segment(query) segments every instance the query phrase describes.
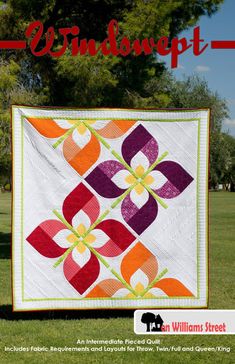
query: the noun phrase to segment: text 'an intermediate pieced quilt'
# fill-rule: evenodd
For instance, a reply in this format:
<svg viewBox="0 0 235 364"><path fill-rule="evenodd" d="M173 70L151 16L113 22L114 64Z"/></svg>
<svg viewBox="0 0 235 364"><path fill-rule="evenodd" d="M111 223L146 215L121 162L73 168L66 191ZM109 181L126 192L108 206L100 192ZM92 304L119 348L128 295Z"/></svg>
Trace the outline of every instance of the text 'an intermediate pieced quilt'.
<svg viewBox="0 0 235 364"><path fill-rule="evenodd" d="M59 109L12 106L13 157L13 240L12 244L13 274L13 310L166 307L207 307L207 237L208 233L207 204L209 110L143 110L111 109Z"/></svg>

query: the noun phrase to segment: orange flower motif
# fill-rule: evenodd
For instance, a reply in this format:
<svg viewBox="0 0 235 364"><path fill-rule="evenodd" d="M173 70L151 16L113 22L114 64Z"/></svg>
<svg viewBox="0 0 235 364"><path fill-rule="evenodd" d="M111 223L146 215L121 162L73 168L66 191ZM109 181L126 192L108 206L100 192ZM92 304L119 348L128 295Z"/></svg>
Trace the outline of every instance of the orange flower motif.
<svg viewBox="0 0 235 364"><path fill-rule="evenodd" d="M87 297L96 297L101 291L105 292L104 297L123 297L132 299L135 298L156 298L160 291L162 296L175 297L192 297L193 295L191 291L182 283L177 278L163 278L168 272L166 268L160 273L158 273L158 263L156 258L141 242L137 242L132 248L124 257L121 264L121 270L123 281L121 285L119 281L113 280L103 280L90 291ZM132 290L130 293L130 286Z"/></svg>
<svg viewBox="0 0 235 364"><path fill-rule="evenodd" d="M104 138L116 139L126 133L135 123L135 121L129 120L117 120L75 119L67 119L63 120L59 119L41 118L28 117L27 119L32 126L44 137L51 139L57 139L52 146L56 149L61 143L64 156L67 161L71 166L75 170L81 175L87 172L98 159L100 155L100 142L97 136L99 135Z"/></svg>

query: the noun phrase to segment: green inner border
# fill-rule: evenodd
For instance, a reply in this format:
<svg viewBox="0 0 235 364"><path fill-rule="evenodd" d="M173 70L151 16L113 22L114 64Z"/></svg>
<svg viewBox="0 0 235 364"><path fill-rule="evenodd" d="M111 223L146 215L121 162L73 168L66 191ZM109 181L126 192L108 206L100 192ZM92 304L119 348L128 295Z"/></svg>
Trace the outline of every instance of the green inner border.
<svg viewBox="0 0 235 364"><path fill-rule="evenodd" d="M183 119L157 119L155 116L155 120L144 120L132 118L108 118L104 118L104 120L114 119L116 120L121 119L121 120L125 119L126 120L130 119L138 121L147 122L152 121L159 122L163 121L170 122L198 121L198 135L197 158L198 156L197 165L197 185L196 189L197 199L196 206L197 214L196 212L197 224L197 293L198 297L182 297L174 296L173 298L167 297L145 298L141 297L137 298L137 297L133 300L142 299L151 300L155 301L157 299L176 299L180 298L187 299L199 299L199 293L200 291L199 286L200 280L198 267L199 263L199 259L198 254L199 250L198 243L198 232L199 228L198 223L198 197L199 185L198 180L199 176L200 150L200 118ZM111 300L132 300L134 299L113 297L105 298L58 298L36 299L24 299L24 280L23 253L23 249L21 251L21 259L22 267L21 271L22 281L22 302L37 301L44 301L59 300L63 301L68 300ZM21 141L22 145L21 154L22 163L21 186L21 229L21 243L23 248L23 222L24 217L23 204L24 193L23 182L23 173L24 163L23 159L24 151L24 142L23 123L23 119L28 117L24 115L21 115ZM101 118L84 117L74 118L67 117L55 118L54 119L91 120L101 120ZM207 200L205 212L207 216L208 210L208 197L207 185L206 187L206 196ZM199 110L179 110L179 112L193 112L202 110L206 111L204 108ZM208 147L209 127L207 127L207 155L208 153ZM207 297L208 295L208 268L206 269L207 279ZM208 177L208 157L207 159L206 172ZM208 266L208 249L206 250L207 264ZM14 106L12 109L13 120L14 118ZM208 240L206 235L206 239L207 247L208 248ZM137 110L133 109L133 110L138 112L142 112L142 110ZM206 233L207 235L208 229L208 225L206 228ZM171 110L167 110L164 112L172 112ZM49 119L53 119L53 117L46 117ZM14 212L13 214L13 223L14 221ZM87 111L92 111L91 110L83 109ZM147 112L151 110L143 110ZM152 111L156 113L156 110L152 110ZM46 118L44 116L39 118ZM12 123L12 130L13 128L13 121ZM123 109L127 111L129 109ZM88 310L91 307L87 307Z"/></svg>
<svg viewBox="0 0 235 364"><path fill-rule="evenodd" d="M24 172L24 165L23 161L24 155L24 119L28 117L21 115L21 135L22 139L21 142L22 146L21 150L22 150L21 156L22 160L21 186L21 214L22 218L21 223L21 231L22 235L21 240L21 258L22 280L22 302L43 301L49 301L53 300L57 301L80 300L106 300L110 299L115 300L137 300L142 299L146 300L167 299L173 299L170 297L163 297L161 296L153 298L147 298L139 296L134 298L120 297L105 297L85 298L87 297L77 298L74 297L70 298L36 298L28 299L24 298L24 237L23 231L24 223L23 225L24 215L24 182L23 178ZM197 296L174 296L174 299L182 298L185 299L200 299L199 292L199 262L198 231L198 191L199 185L198 180L199 166L198 168L199 163L197 163L197 172L196 193L197 197L196 208L196 218L197 222L196 233L197 247L196 245L197 261ZM188 122L191 121L198 121L198 143L197 153L198 161L201 159L199 154L200 150L199 146L200 142L200 119L195 118L185 120ZM73 118L67 117L66 119L73 120L91 120L91 118ZM172 121L177 122L180 120L178 119L171 119ZM99 118L92 118L92 120L102 120ZM58 119L51 117L47 117L47 119ZM164 118L163 122L167 122L169 120ZM41 119L45 119L45 115L44 117L40 117ZM144 120L144 122L149 122L149 120ZM134 119L132 120L141 121L138 119ZM117 120L116 118L112 118L113 120ZM156 122L160 121L157 118ZM104 120L108 120L106 117Z"/></svg>
<svg viewBox="0 0 235 364"><path fill-rule="evenodd" d="M198 190L199 186L198 181L198 176L199 168L197 168L197 184L196 188L197 192L196 214L197 218L197 248L196 246L197 252L197 297L185 296L163 297L161 296L153 298L147 298L139 296L134 298L120 297L105 297L85 298L87 297L78 298L72 297L74 298L39 298L25 299L24 296L24 235L23 231L24 223L23 225L24 217L24 185L23 181L24 167L24 134L23 129L24 119L27 118L25 115L21 115L21 154L22 162L21 185L21 248L21 266L22 288L22 302L46 301L50 301L52 300L57 301L80 300L78 301L89 300L116 300L138 300L142 299L146 300L167 299L180 299L178 298L187 299L200 299L199 292L199 271L198 267L199 263L199 259L198 252L199 254L198 239ZM90 118L86 117L80 118L71 118L73 117L59 118L47 117L47 119L55 119L84 120L101 120L100 118ZM183 120L189 122L194 121L198 121L198 140L200 143L200 119L196 118L189 119ZM169 119L173 122L177 122L182 121L181 119ZM199 155L200 149L198 144L198 152L197 154L199 162L201 156ZM144 120L144 122L154 121L159 123L159 119L155 120ZM167 122L170 120L166 119L160 121ZM39 118L45 119L45 116ZM117 118L112 118L113 120L117 120ZM139 119L131 119L134 120L139 121ZM105 118L103 120L110 120Z"/></svg>

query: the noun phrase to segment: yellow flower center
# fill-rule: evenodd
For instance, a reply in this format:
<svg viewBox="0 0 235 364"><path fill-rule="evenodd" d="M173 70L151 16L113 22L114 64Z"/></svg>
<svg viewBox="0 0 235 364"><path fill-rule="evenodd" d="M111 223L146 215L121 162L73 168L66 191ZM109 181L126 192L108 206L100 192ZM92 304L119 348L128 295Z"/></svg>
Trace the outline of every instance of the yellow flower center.
<svg viewBox="0 0 235 364"><path fill-rule="evenodd" d="M83 122L81 121L77 128L76 128L78 132L80 135L84 135L87 129L87 128ZM95 123L95 120L86 120L86 124L87 124L91 125ZM75 120L68 120L68 121L71 125L75 125L73 124L77 123L77 120L73 121Z"/></svg>
<svg viewBox="0 0 235 364"><path fill-rule="evenodd" d="M138 181L140 182L142 179L143 174L144 176L145 171L143 166L141 165L140 165L135 169L135 173L138 177ZM144 187L141 183L138 183L134 188L137 194L141 195L144 191ZM148 185L152 184L154 182L154 178L150 175L148 175L143 178L143 182ZM125 179L125 180L128 184L133 185L137 180L134 176L130 174Z"/></svg>
<svg viewBox="0 0 235 364"><path fill-rule="evenodd" d="M142 283L140 282L138 282L134 289L138 296L140 296L143 291L144 291L144 287ZM148 292L143 295L144 298L155 298L155 296L151 293ZM126 297L128 298L132 298L136 297L133 293L129 293Z"/></svg>
<svg viewBox="0 0 235 364"><path fill-rule="evenodd" d="M73 233L68 236L67 237L67 241L72 244L73 244L78 241L79 241L76 247L79 253L83 253L85 251L86 247L86 246L83 242L83 241L88 244L93 244L96 239L94 235L92 234L88 234L82 241ZM82 224L80 224L76 229L79 235L81 236L85 234L86 233L86 229L84 225Z"/></svg>
<svg viewBox="0 0 235 364"><path fill-rule="evenodd" d="M135 290L137 293L141 293L144 289L144 287L142 283L138 282L136 286L135 285Z"/></svg>

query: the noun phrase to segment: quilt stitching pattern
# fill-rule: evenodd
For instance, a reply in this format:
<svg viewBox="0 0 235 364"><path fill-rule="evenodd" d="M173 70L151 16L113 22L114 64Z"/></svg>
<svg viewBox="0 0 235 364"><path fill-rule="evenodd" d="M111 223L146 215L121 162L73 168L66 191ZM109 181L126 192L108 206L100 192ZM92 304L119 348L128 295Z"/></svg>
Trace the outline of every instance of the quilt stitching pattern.
<svg viewBox="0 0 235 364"><path fill-rule="evenodd" d="M62 211L53 210L51 219L43 221L27 236L27 242L43 257L57 259L53 265L56 270L62 264L65 279L77 292L79 296L87 298L121 297L126 299L141 298L151 299L156 297L156 290L169 297L192 297L193 293L178 279L170 276L164 277L168 271L167 267L160 271L157 257L147 248L141 239L141 234L147 230L158 216L159 205L165 209L169 208L166 201L175 198L184 192L194 179L180 163L170 160L168 150L158 155L159 147L158 142L138 120L113 120L109 121L87 120L62 120L26 117L28 121L44 138L53 139L53 149L61 146L64 157L69 164L81 177L85 174L84 183L80 182L67 196L62 205ZM121 153L116 152L110 145L107 140L116 139L126 135L120 146ZM101 145L112 154L112 159L107 160L96 163L102 156ZM123 221L108 217L109 213L116 209L120 211ZM101 265L108 271L108 278L99 280L100 269ZM116 257L121 257L119 270L113 268L111 260ZM105 207L110 199L112 200L108 208L103 212L100 204L99 199L105 199ZM160 175L165 180L159 188L157 183ZM140 274L145 276L144 282L137 279Z"/></svg>

